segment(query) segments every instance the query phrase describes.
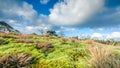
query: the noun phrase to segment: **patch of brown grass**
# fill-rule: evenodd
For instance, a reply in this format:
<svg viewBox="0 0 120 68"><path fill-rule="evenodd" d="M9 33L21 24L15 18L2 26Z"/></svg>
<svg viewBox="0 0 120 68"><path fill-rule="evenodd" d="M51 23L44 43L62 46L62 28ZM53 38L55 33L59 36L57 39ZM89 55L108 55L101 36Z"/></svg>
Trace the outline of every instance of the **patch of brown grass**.
<svg viewBox="0 0 120 68"><path fill-rule="evenodd" d="M71 42L72 42L77 44L81 42L80 40L72 38L71 40L70 38Z"/></svg>
<svg viewBox="0 0 120 68"><path fill-rule="evenodd" d="M36 44L36 48L38 49L42 49L43 53L44 52L48 51L49 48L53 48L55 47L51 44L53 43L47 42L45 43L40 43Z"/></svg>
<svg viewBox="0 0 120 68"><path fill-rule="evenodd" d="M90 44L94 44L94 40L88 39L84 41L86 42L84 43Z"/></svg>
<svg viewBox="0 0 120 68"><path fill-rule="evenodd" d="M7 34L14 35L18 35L18 34L14 32L10 32Z"/></svg>
<svg viewBox="0 0 120 68"><path fill-rule="evenodd" d="M27 39L17 39L16 38L15 43L34 43L34 41Z"/></svg>
<svg viewBox="0 0 120 68"><path fill-rule="evenodd" d="M50 33L47 33L43 36L46 37L50 37Z"/></svg>
<svg viewBox="0 0 120 68"><path fill-rule="evenodd" d="M66 38L61 38L61 43L64 44L69 40Z"/></svg>
<svg viewBox="0 0 120 68"><path fill-rule="evenodd" d="M25 34L21 34L20 36L19 34L19 39L29 39L33 38L33 35Z"/></svg>
<svg viewBox="0 0 120 68"><path fill-rule="evenodd" d="M0 33L0 37L7 38L16 38L14 39L18 38L16 35L7 33Z"/></svg>
<svg viewBox="0 0 120 68"><path fill-rule="evenodd" d="M50 36L50 39L58 39L58 37L54 36Z"/></svg>
<svg viewBox="0 0 120 68"><path fill-rule="evenodd" d="M27 54L19 53L19 54L5 55L1 57L0 58L0 68L19 68L24 67L30 65L32 60L33 60L33 56L32 58L31 56Z"/></svg>

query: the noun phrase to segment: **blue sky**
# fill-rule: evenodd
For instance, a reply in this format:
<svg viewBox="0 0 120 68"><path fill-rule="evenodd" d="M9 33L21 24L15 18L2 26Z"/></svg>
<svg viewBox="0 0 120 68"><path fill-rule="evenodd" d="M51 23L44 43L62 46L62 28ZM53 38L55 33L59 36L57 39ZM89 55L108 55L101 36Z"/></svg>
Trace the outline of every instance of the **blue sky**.
<svg viewBox="0 0 120 68"><path fill-rule="evenodd" d="M30 4L32 4L34 9L40 14L42 14L49 15L50 13L49 9L52 8L53 8L54 4L58 2L60 0L52 0L50 1L48 0L48 2L49 3L45 4L40 3L40 0L22 0L28 2Z"/></svg>
<svg viewBox="0 0 120 68"><path fill-rule="evenodd" d="M92 39L93 38L118 38L116 39L120 38L120 0L80 0L0 0L0 20L5 21L9 24L23 33L40 33L40 30L43 30L44 32L48 30L57 30L55 31L59 34L64 33L65 36L83 36L90 35Z"/></svg>

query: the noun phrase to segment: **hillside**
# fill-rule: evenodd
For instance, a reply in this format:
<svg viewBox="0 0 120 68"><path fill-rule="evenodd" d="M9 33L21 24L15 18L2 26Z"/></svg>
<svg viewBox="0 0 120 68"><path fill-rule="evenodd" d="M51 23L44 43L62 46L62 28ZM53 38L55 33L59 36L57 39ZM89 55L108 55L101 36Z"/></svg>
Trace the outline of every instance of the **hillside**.
<svg viewBox="0 0 120 68"><path fill-rule="evenodd" d="M62 37L50 36L49 34L41 35L23 34L16 34L11 32L9 33L0 33L0 68L6 68L10 67L15 68L25 67L30 68L120 68L120 48L119 44L118 46L107 45L99 43L93 40L79 40L75 38L68 38Z"/></svg>
<svg viewBox="0 0 120 68"><path fill-rule="evenodd" d="M20 33L19 31L15 29L11 26L5 22L4 21L0 21L0 32L9 32Z"/></svg>

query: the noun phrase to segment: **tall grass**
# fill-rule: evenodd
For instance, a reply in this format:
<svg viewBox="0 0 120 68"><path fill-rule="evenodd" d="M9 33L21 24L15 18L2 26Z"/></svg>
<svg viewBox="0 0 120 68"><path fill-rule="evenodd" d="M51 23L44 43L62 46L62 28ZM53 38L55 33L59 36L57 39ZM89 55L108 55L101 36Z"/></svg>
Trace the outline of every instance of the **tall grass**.
<svg viewBox="0 0 120 68"><path fill-rule="evenodd" d="M115 56L112 52L113 49L111 47L107 47L102 45L98 45L92 46L93 45L87 47L87 48L90 53L90 57L92 58L88 59L88 61L92 68L120 68L120 59Z"/></svg>

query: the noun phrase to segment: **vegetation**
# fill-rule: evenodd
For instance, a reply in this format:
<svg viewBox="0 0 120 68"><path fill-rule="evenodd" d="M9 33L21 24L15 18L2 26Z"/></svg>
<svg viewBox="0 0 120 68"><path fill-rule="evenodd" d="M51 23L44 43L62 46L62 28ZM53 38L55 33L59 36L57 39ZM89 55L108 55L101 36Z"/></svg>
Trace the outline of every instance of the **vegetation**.
<svg viewBox="0 0 120 68"><path fill-rule="evenodd" d="M27 54L21 54L23 53L19 54L7 55L2 56L0 59L0 68L18 68L23 67L29 65L30 65L31 62L33 58L29 55Z"/></svg>
<svg viewBox="0 0 120 68"><path fill-rule="evenodd" d="M113 46L105 47L107 46L99 45L100 46L96 45L94 46L88 46L87 48L89 51L91 55L89 56L92 58L88 59L88 61L92 68L120 68L120 58L116 57L116 56L113 52L112 54Z"/></svg>
<svg viewBox="0 0 120 68"><path fill-rule="evenodd" d="M119 43L117 46L109 45L101 43L97 40L93 40L89 39L85 40L80 40L77 38L71 38L59 37L52 35L51 35L48 33L43 35L29 34L24 34L6 33L0 33L0 68L18 68L22 67L29 68L120 68L120 48Z"/></svg>

